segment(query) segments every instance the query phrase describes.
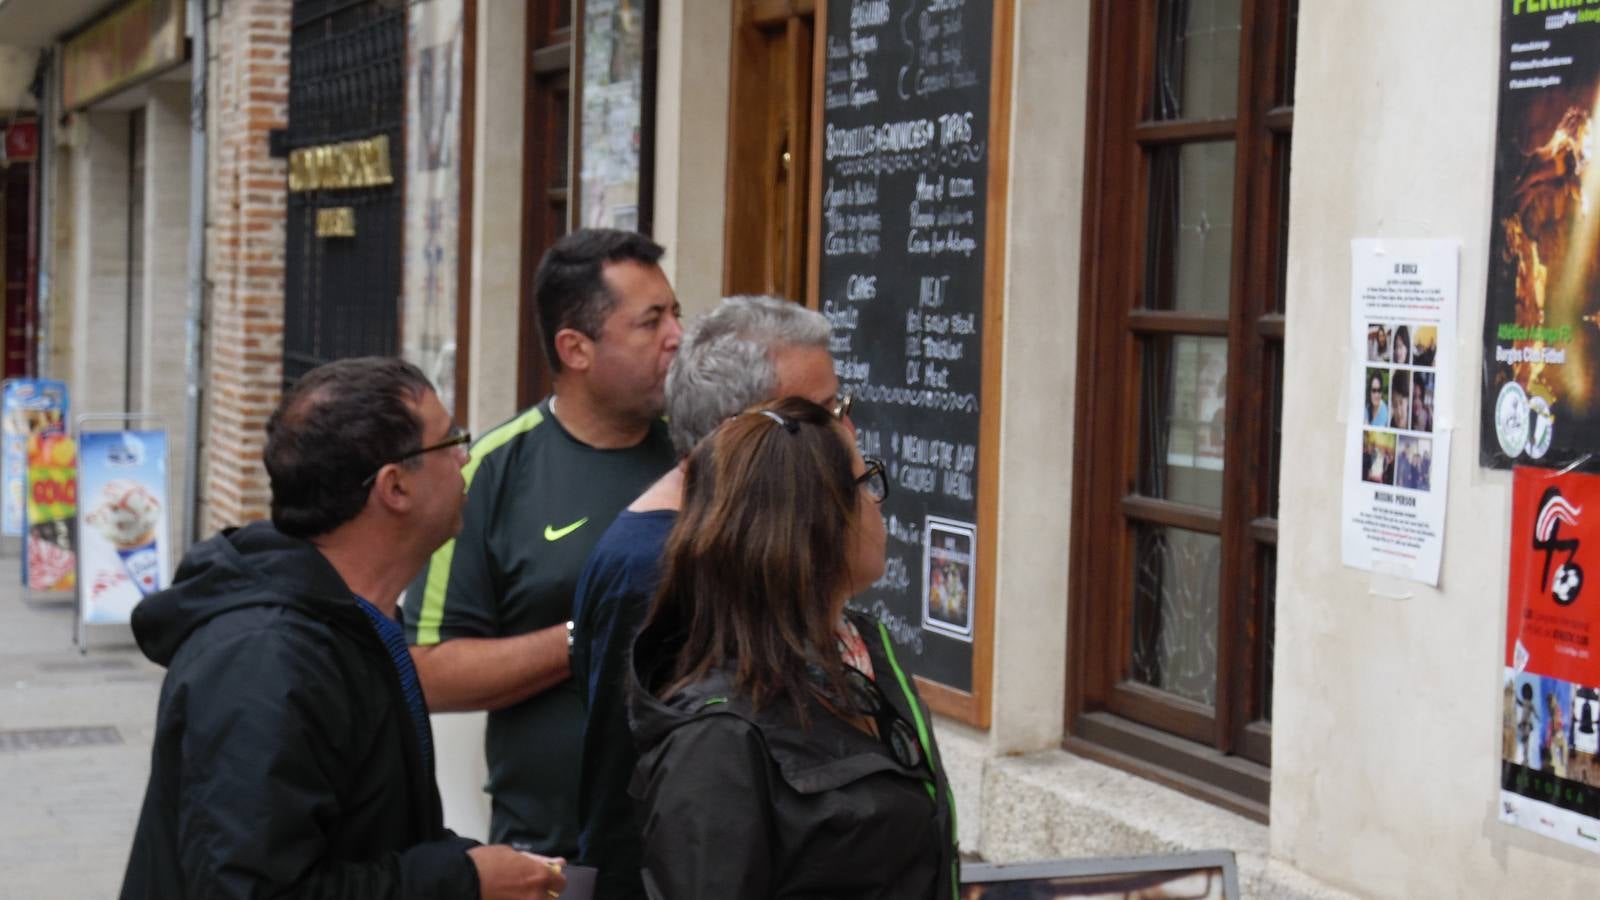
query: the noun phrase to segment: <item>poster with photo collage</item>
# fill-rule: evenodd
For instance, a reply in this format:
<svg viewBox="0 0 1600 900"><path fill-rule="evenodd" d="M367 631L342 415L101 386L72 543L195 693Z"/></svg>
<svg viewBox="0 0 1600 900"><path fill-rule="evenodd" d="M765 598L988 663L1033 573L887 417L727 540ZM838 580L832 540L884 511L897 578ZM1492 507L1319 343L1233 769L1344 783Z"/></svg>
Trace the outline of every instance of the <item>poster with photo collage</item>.
<svg viewBox="0 0 1600 900"><path fill-rule="evenodd" d="M1393 241L1359 240L1352 242L1352 402L1348 417L1343 514L1342 556L1344 564L1437 585L1441 557L1451 422L1449 385L1453 384L1459 245L1451 241Z"/></svg>

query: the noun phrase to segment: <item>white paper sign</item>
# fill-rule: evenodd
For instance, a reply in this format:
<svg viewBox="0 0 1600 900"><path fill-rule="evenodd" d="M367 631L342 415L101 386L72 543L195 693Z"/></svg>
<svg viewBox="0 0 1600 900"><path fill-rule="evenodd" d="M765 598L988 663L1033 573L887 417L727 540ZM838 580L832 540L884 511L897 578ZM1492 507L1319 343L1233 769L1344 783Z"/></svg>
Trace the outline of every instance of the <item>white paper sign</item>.
<svg viewBox="0 0 1600 900"><path fill-rule="evenodd" d="M1351 364L1343 497L1342 560L1345 565L1438 585L1447 494L1450 439L1455 421L1452 400L1456 366L1456 324L1459 287L1459 242L1451 240L1387 241L1360 239L1352 241Z"/></svg>

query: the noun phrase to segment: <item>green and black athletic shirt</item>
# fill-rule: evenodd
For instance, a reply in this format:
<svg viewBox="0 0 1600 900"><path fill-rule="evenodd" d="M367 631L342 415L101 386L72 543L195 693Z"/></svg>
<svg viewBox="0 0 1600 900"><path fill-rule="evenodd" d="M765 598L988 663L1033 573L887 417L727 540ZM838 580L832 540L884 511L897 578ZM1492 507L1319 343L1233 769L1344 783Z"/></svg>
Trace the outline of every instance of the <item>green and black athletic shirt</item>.
<svg viewBox="0 0 1600 900"><path fill-rule="evenodd" d="M595 449L573 438L549 412L548 399L478 439L463 474L468 484L463 527L457 538L441 547L407 592L404 615L408 641L419 646L457 638L513 636L564 623L570 618L575 585L591 550L616 515L675 463L665 424L657 421L641 444L621 449ZM584 711L577 685L571 679L508 709L489 712L485 746L492 810L490 839L544 854L575 858L578 850L578 786Z"/></svg>

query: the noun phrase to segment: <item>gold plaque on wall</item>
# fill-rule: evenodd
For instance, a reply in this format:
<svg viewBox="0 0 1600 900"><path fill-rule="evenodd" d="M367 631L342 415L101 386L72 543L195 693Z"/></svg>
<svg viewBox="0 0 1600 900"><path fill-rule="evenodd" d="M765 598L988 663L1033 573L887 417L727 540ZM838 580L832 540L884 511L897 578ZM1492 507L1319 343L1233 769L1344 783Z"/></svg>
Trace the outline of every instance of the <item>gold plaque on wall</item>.
<svg viewBox="0 0 1600 900"><path fill-rule="evenodd" d="M335 237L354 237L356 233L353 207L320 208L317 212L315 228L315 236L320 238Z"/></svg>

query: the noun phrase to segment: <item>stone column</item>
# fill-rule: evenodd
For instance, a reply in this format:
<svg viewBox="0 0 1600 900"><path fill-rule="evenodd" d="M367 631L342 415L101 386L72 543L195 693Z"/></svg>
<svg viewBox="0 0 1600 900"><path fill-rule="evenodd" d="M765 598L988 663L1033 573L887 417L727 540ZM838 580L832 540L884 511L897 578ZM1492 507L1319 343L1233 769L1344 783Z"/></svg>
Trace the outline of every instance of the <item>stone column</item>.
<svg viewBox="0 0 1600 900"><path fill-rule="evenodd" d="M69 277L72 283L72 338L68 371L72 416L87 412L123 412L125 401L128 286L129 128L129 114L125 111L76 113L71 129L70 176L73 185L72 248Z"/></svg>

